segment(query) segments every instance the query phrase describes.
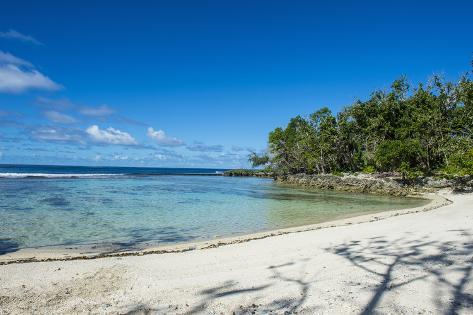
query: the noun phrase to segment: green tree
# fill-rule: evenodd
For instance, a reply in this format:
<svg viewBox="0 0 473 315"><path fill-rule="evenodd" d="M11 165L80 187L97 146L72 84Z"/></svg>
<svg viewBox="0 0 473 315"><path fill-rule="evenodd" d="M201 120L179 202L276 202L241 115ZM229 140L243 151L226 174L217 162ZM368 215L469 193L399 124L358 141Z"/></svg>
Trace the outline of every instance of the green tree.
<svg viewBox="0 0 473 315"><path fill-rule="evenodd" d="M268 155L267 154L259 155L254 152L253 152L249 155L248 159L252 166L254 167L263 166L267 165L270 161L270 159Z"/></svg>
<svg viewBox="0 0 473 315"><path fill-rule="evenodd" d="M426 174L441 173L472 174L473 130L473 85L470 73L466 73L457 83L445 82L438 76L434 76L426 85L420 83L415 89L411 89L405 76L395 80L389 91L376 91L365 101L360 100L345 108L335 116L325 107L304 118L300 116L291 119L285 128L277 128L269 134L269 145L268 156L250 155L250 161L255 165L269 165L277 173L317 173L354 172L362 170L398 172L405 176L421 173Z"/></svg>

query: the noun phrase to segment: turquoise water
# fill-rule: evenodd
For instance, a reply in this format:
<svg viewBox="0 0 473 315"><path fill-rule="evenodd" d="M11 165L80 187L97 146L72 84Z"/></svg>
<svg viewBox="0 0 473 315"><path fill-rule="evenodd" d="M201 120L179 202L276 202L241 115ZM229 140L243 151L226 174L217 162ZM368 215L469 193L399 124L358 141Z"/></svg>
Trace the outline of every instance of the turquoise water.
<svg viewBox="0 0 473 315"><path fill-rule="evenodd" d="M125 249L202 240L320 222L357 214L419 206L425 204L425 200L406 198L393 198L368 195L310 191L279 186L269 179L213 176L102 176L87 178L17 178L0 178L0 254L21 248L60 245L102 244Z"/></svg>

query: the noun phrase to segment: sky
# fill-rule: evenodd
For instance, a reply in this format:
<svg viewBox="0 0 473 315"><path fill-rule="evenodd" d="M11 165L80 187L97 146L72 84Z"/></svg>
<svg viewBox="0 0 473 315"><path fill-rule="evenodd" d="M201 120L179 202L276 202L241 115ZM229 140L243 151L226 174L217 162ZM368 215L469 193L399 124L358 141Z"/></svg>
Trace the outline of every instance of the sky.
<svg viewBox="0 0 473 315"><path fill-rule="evenodd" d="M266 150L268 133L276 127L285 126L291 117L309 114L326 105L335 113L359 99L365 99L375 90L389 88L391 82L404 74L414 85L438 73L448 80L456 80L471 67L473 56L473 1L245 1L14 1L2 2L0 13L0 163L176 167L210 167L225 168L248 167L247 156L251 151L260 152Z"/></svg>

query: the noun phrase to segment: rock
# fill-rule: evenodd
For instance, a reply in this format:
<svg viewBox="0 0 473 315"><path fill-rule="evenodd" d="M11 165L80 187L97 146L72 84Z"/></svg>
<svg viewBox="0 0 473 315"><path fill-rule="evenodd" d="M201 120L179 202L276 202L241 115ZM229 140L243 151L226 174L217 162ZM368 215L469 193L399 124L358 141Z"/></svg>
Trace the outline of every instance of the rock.
<svg viewBox="0 0 473 315"><path fill-rule="evenodd" d="M425 182L425 186L431 188L445 188L452 187L452 182L451 180L443 179L426 178Z"/></svg>
<svg viewBox="0 0 473 315"><path fill-rule="evenodd" d="M276 180L281 183L302 186L311 187L319 189L351 192L381 194L385 195L404 196L412 193L412 188L404 186L392 178L388 177L377 177L365 174L353 175L347 175L339 176L327 174L312 175L304 174L296 174L277 177Z"/></svg>

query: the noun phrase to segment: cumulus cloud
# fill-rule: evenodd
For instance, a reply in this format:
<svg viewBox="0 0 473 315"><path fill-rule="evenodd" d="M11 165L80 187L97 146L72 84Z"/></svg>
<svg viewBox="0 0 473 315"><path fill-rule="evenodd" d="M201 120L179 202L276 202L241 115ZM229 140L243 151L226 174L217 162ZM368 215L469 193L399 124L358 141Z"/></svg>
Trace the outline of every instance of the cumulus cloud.
<svg viewBox="0 0 473 315"><path fill-rule="evenodd" d="M68 116L70 115L65 114L55 111L46 111L43 113L46 118L53 122L65 124L69 124L74 123L77 121L74 117Z"/></svg>
<svg viewBox="0 0 473 315"><path fill-rule="evenodd" d="M31 36L23 34L15 30L11 29L9 30L4 32L0 32L0 38L18 40L23 42L30 43L36 45L45 45Z"/></svg>
<svg viewBox="0 0 473 315"><path fill-rule="evenodd" d="M107 144L130 145L136 145L137 141L129 134L114 128L110 127L106 129L100 129L97 125L93 125L86 129L86 132L93 141L99 143Z"/></svg>
<svg viewBox="0 0 473 315"><path fill-rule="evenodd" d="M204 152L222 152L224 149L225 148L221 145L207 145L201 142L195 142L191 145L187 146L187 149L191 151Z"/></svg>
<svg viewBox="0 0 473 315"><path fill-rule="evenodd" d="M163 130L155 130L151 127L149 127L147 131L147 135L151 138L155 140L159 145L166 146L180 146L185 145L183 141L177 138L168 136Z"/></svg>
<svg viewBox="0 0 473 315"><path fill-rule="evenodd" d="M84 107L80 109L80 113L83 115L91 117L105 117L110 115L114 113L115 111L106 105L102 105L98 107Z"/></svg>

